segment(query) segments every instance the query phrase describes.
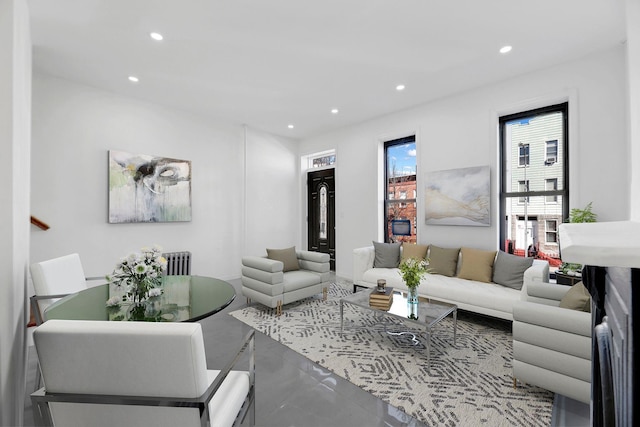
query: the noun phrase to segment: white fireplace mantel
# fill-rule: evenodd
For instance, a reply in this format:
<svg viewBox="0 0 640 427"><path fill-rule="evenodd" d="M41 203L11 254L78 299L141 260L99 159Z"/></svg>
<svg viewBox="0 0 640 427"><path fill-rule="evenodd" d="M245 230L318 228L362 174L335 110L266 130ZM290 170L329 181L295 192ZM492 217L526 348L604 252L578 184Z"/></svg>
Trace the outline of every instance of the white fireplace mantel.
<svg viewBox="0 0 640 427"><path fill-rule="evenodd" d="M640 222L634 221L618 221L614 222L582 223L562 223L559 228L559 235L561 250L561 257L564 262L575 263L592 266L611 267L640 268Z"/></svg>

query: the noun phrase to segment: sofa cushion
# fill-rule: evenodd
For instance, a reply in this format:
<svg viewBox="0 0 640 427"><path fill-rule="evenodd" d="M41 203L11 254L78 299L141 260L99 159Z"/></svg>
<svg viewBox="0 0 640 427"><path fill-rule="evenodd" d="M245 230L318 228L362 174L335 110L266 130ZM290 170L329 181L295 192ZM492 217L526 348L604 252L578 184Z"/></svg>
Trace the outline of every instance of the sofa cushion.
<svg viewBox="0 0 640 427"><path fill-rule="evenodd" d="M438 274L450 277L455 276L460 248L443 248L431 245L429 255L429 266L431 274Z"/></svg>
<svg viewBox="0 0 640 427"><path fill-rule="evenodd" d="M274 260L280 261L284 263L283 272L299 270L299 265L295 249L296 246L284 249L266 249L268 258Z"/></svg>
<svg viewBox="0 0 640 427"><path fill-rule="evenodd" d="M533 258L525 258L499 251L496 258L493 271L493 282L505 286L519 290L523 287L524 272L533 265Z"/></svg>
<svg viewBox="0 0 640 427"><path fill-rule="evenodd" d="M413 244L405 242L403 242L402 245L401 261L404 261L405 259L414 258L420 260L422 260L426 258L428 247L428 245Z"/></svg>
<svg viewBox="0 0 640 427"><path fill-rule="evenodd" d="M496 255L496 251L481 250L477 249L463 247L461 250L461 266L458 275L459 278L478 281L487 283L492 281L493 266Z"/></svg>
<svg viewBox="0 0 640 427"><path fill-rule="evenodd" d="M375 249L374 265L373 263L374 268L395 268L399 266L400 258L400 243L385 243L377 242L373 241L374 251Z"/></svg>
<svg viewBox="0 0 640 427"><path fill-rule="evenodd" d="M585 287L582 282L578 282L570 288L560 302L559 307L564 308L583 311L590 312L591 306L590 299L590 295Z"/></svg>

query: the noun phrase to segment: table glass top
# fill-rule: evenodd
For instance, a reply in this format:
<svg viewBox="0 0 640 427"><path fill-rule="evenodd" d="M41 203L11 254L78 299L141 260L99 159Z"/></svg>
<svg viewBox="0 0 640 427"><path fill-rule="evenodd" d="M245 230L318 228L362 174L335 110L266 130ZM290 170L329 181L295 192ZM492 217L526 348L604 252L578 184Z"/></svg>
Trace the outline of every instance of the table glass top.
<svg viewBox="0 0 640 427"><path fill-rule="evenodd" d="M363 290L340 299L345 302L398 317L408 321L431 327L457 309L456 305L429 300L420 296L418 307L418 319L410 319L407 298L407 294L405 291L395 290L392 293L393 297L391 306L389 311L376 308L370 306L370 295L378 292L375 288Z"/></svg>
<svg viewBox="0 0 640 427"><path fill-rule="evenodd" d="M129 320L174 322L185 321L197 321L218 312L230 304L236 296L233 286L227 282L214 278L199 276L164 276L162 284L163 294L158 297L150 298L144 309L140 311L134 310L130 303L124 303L116 307L106 307L106 301L113 296L121 296L125 293L125 289L111 284L106 284L93 287L63 298L49 306L45 312L45 319L94 320Z"/></svg>

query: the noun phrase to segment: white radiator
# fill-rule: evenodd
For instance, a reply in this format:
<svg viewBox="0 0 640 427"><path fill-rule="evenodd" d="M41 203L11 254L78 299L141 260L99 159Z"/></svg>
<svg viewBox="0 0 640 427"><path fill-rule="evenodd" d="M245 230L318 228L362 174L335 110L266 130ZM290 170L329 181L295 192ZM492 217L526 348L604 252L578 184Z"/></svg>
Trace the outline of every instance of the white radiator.
<svg viewBox="0 0 640 427"><path fill-rule="evenodd" d="M191 275L191 252L187 251L183 251L181 252L174 252L164 253L163 256L167 261L167 268L166 275Z"/></svg>

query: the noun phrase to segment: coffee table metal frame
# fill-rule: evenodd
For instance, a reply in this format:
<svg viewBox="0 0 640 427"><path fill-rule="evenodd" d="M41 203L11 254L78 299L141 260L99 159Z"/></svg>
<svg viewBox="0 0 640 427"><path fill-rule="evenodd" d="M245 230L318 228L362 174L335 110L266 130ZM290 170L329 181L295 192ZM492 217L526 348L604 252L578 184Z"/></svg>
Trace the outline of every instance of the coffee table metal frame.
<svg viewBox="0 0 640 427"><path fill-rule="evenodd" d="M407 296L406 292L397 290L393 292L393 303L391 309L388 311L369 306L369 297L371 293L377 292L375 288L360 291L346 297L340 299L340 334L342 335L344 331L344 304L348 304L372 311L377 316L388 317L412 324L425 329L426 338L427 370L430 366L431 336L436 325L440 323L443 319L452 314L453 322L453 346L456 347L457 323L457 305L436 301L421 297L419 298L418 319L408 319ZM408 332L395 333L386 331L387 333L395 335L403 334ZM414 333L414 343L417 343Z"/></svg>

